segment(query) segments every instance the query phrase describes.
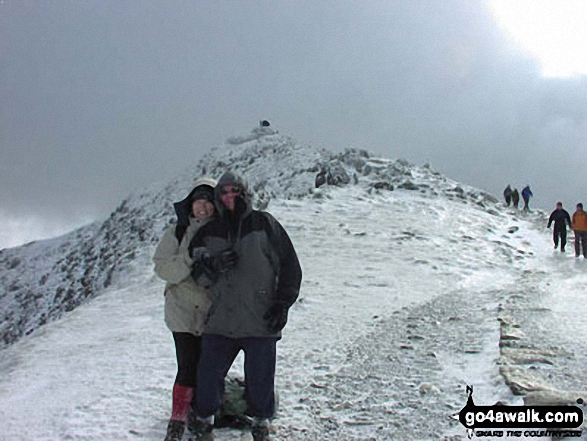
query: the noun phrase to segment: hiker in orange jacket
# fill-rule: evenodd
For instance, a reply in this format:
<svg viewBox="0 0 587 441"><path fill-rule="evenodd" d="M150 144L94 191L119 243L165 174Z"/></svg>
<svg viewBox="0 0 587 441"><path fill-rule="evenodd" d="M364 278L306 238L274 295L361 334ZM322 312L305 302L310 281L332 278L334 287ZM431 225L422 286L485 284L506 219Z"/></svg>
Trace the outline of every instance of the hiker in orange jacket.
<svg viewBox="0 0 587 441"><path fill-rule="evenodd" d="M572 215L572 227L574 231L575 235L575 253L576 257L579 257L581 249L584 257L587 258L587 213L583 209L583 203L578 203L576 207L577 208L576 212Z"/></svg>

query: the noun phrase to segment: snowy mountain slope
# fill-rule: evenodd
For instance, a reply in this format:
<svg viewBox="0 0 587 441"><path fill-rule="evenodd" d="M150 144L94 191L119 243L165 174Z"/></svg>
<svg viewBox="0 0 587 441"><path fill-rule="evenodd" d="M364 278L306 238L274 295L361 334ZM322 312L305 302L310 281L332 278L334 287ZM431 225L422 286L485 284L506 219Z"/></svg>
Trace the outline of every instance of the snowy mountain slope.
<svg viewBox="0 0 587 441"><path fill-rule="evenodd" d="M299 199L292 196L302 188L313 188L316 171L273 177L272 184L258 190L273 199L268 209L286 227L298 252L304 275L300 300L292 307L289 323L278 346L277 386L280 392L280 414L274 422L276 440L413 440L466 439L464 428L448 417L466 403L465 384L474 385L477 404L519 403L521 399L512 395L499 371L503 364L532 372L539 371L555 388L580 389L585 343L569 332L580 325L567 321L586 312L584 304L576 301L586 280L586 260L553 254L542 212L526 215L505 209L481 192L448 180L426 167L412 167L403 162L361 156L357 151L333 158L317 154L299 165L300 170L324 160L358 176L358 184L322 187ZM155 244L145 240L125 268L100 295L0 352L0 440L162 440L170 411L175 365L172 337L163 322L163 282L153 275L151 260ZM501 358L499 319L507 316L527 330L527 342L568 349L568 354L550 357L551 364L536 362L519 365ZM154 187L130 198L123 206L152 220L159 235L171 214L155 215L188 190L192 177L190 173L164 187ZM280 137L273 133L228 146L205 163L217 173L230 155L244 154L237 162L269 170L260 156L250 165L243 149L258 151ZM225 429L217 432L218 441L240 439L241 433ZM279 188L292 181L290 199L279 197ZM232 369L241 374L242 357ZM360 159L366 161L357 167L346 164ZM395 191L389 191L384 184L393 182Z"/></svg>
<svg viewBox="0 0 587 441"><path fill-rule="evenodd" d="M356 185L372 191L388 191L394 188L410 189L432 195L445 194L450 197L476 203L493 211L495 198L470 187L461 186L435 172L429 167L412 166L403 160L394 161L373 157L368 152L352 150L337 154L297 144L294 140L268 128L256 128L248 136L231 138L223 145L213 149L192 166L169 182L156 184L125 199L106 220L79 229L60 238L32 243L22 247L0 250L0 348L10 344L48 322L57 319L86 301L99 295L127 270L142 248L156 244L166 226L173 217L172 202L183 199L196 179L204 173L218 178L228 167L247 178L260 206L265 206L273 199L297 199L309 196L319 197L321 193L314 190L317 177L321 176L333 185Z"/></svg>

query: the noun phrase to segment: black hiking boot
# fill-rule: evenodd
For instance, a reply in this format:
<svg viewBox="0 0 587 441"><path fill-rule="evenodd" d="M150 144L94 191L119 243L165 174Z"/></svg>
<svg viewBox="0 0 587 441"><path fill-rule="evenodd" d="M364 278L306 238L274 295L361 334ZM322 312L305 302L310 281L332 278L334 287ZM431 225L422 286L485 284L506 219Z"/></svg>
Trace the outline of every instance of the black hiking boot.
<svg viewBox="0 0 587 441"><path fill-rule="evenodd" d="M167 433L164 441L181 441L185 428L185 423L182 421L170 420L167 429Z"/></svg>
<svg viewBox="0 0 587 441"><path fill-rule="evenodd" d="M193 433L195 432L195 428L197 424L197 414L191 407L188 413L186 425L188 430L189 431Z"/></svg>
<svg viewBox="0 0 587 441"><path fill-rule="evenodd" d="M188 430L195 435L194 441L214 441L214 436L212 431L214 426L212 420L206 420L199 418L192 412L188 417Z"/></svg>
<svg viewBox="0 0 587 441"><path fill-rule="evenodd" d="M251 430L251 433L253 437L253 441L271 441L271 439L269 435L269 427L253 426Z"/></svg>
<svg viewBox="0 0 587 441"><path fill-rule="evenodd" d="M271 441L269 433L269 420L262 420L258 422L253 420L253 424L251 427L251 433L254 441Z"/></svg>

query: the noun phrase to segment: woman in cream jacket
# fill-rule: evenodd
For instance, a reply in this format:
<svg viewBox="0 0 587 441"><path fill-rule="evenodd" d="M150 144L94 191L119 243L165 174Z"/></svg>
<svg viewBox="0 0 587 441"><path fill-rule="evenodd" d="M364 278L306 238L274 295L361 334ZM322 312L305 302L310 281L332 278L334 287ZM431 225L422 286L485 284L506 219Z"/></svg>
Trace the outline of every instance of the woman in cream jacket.
<svg viewBox="0 0 587 441"><path fill-rule="evenodd" d="M172 333L175 342L178 370L173 388L172 413L168 426L165 441L179 441L184 433L196 385L197 367L201 350L201 336L210 304L206 290L200 286L196 285L191 276L193 261L189 254L188 245L197 230L215 216L215 208L213 202L216 181L210 178L200 178L195 183L195 187L185 199L174 204L177 217L177 223L169 227L158 245L153 258L156 274L167 282L165 290L165 323Z"/></svg>

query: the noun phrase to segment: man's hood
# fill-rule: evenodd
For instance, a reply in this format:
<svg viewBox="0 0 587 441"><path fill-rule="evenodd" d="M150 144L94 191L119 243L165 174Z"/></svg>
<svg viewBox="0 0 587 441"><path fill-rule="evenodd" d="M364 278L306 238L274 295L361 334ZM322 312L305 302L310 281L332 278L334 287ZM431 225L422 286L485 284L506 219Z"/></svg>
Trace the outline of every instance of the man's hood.
<svg viewBox="0 0 587 441"><path fill-rule="evenodd" d="M228 185L240 188L241 192L238 197L244 202L245 206L244 212L242 214L243 217L252 211L252 195L246 182L243 178L231 172L226 172L220 178L215 188L215 202L216 208L221 217L225 216L227 210L221 200L221 191L223 187Z"/></svg>

